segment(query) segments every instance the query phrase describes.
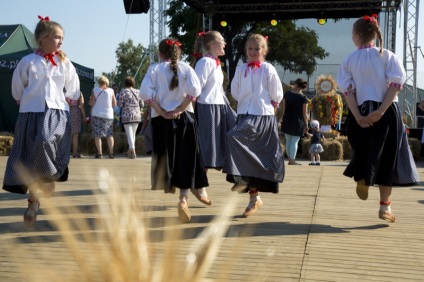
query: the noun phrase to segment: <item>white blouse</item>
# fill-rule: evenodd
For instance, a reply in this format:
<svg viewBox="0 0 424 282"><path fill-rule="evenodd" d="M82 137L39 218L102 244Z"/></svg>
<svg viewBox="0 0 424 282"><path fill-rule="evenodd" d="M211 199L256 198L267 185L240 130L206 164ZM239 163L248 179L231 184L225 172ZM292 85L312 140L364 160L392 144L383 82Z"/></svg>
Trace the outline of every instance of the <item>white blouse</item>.
<svg viewBox="0 0 424 282"><path fill-rule="evenodd" d="M113 119L114 115L112 103L112 97L114 94L114 90L111 88L107 88L103 89L98 87L96 87L92 90L96 100L94 105L92 108L91 112L92 116L100 117L102 118L109 119Z"/></svg>
<svg viewBox="0 0 424 282"><path fill-rule="evenodd" d="M162 62L150 66L142 82L140 89L141 96L145 103L149 104L151 100L155 100L160 106L160 107L166 111L171 111L176 109L186 98L193 99L197 98L200 94L201 90L199 79L191 66L183 62L178 62L178 70L177 72L179 83L178 87L171 91L169 87L172 78L174 74L171 69L169 62ZM186 109L186 111L193 112L195 111L191 102ZM160 115L151 107L151 116L155 117Z"/></svg>
<svg viewBox="0 0 424 282"><path fill-rule="evenodd" d="M235 74L231 83L231 94L238 103L237 108L237 114L266 115L274 115L274 109L283 98L283 93L282 84L275 68L270 64L266 62L262 62L259 68L251 68L247 66L247 63L237 66Z"/></svg>
<svg viewBox="0 0 424 282"><path fill-rule="evenodd" d="M370 100L378 102L382 102L387 92L389 85L392 83L402 86L406 80L406 76L404 68L401 62L394 53L388 50L383 50L382 57L379 53L379 48L374 47L358 49L345 58L338 69L337 80L339 90L344 93L348 88L352 84L352 89L356 89L356 97L358 105L362 105L365 101ZM397 95L394 101L398 101Z"/></svg>
<svg viewBox="0 0 424 282"><path fill-rule="evenodd" d="M198 103L207 104L225 104L224 96L225 94L223 87L223 82L224 76L220 65L217 66L215 59L207 57L203 57L197 62L195 67L195 71L199 79L202 90L200 95L197 100Z"/></svg>
<svg viewBox="0 0 424 282"><path fill-rule="evenodd" d="M12 95L15 100L20 101L20 105L19 112L45 112L46 103L48 108L65 110L69 112L69 106L65 98L77 101L80 96L80 82L74 66L67 57L63 62L56 54L54 57L57 67L43 57L34 53L23 57L19 62L13 74L12 81Z"/></svg>

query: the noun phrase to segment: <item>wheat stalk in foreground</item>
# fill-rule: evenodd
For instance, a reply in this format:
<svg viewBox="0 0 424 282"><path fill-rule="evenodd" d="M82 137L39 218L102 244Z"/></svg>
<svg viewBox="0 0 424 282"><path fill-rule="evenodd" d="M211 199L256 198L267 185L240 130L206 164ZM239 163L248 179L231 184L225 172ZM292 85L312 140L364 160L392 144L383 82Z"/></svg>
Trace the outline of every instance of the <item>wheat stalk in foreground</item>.
<svg viewBox="0 0 424 282"><path fill-rule="evenodd" d="M181 253L179 246L181 229L176 228L167 230L160 247L151 240L148 225L142 217L143 211L136 203L133 192L122 192L119 185L106 169L99 169L99 185L103 192L95 194L98 215L90 219L85 216L78 216L83 212L71 204L66 209L61 201L62 206L55 205L56 201L43 199L42 203L44 214L57 229L61 237L58 248L40 258L39 250L30 256L23 256L23 252L31 252L31 246L26 250L21 247L17 248L16 257L19 261L23 272L27 275L28 281L119 281L204 281L218 253L222 239L228 230L229 218L233 213L234 201L230 201L224 208L220 216L215 217L201 233L195 238L190 246L185 246L185 259L176 259ZM70 261L75 262L74 267L67 267L65 280L59 265Z"/></svg>

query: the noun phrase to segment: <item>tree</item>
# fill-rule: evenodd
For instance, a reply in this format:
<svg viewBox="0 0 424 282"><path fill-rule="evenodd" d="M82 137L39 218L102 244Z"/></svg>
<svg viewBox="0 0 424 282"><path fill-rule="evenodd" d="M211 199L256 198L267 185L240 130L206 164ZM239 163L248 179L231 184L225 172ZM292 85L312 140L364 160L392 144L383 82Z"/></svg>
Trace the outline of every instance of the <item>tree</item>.
<svg viewBox="0 0 424 282"><path fill-rule="evenodd" d="M220 31L223 35L227 42L226 49L225 61L228 61L228 71L230 79L233 77L236 67L240 60L245 60L245 44L248 37L251 33L259 33L268 36L270 45L271 51L267 57L267 61L280 65L286 70L296 73L306 73L309 77L314 71L317 64L317 59L321 60L330 55L324 49L318 46L318 37L315 31L303 27L297 28L294 21L288 20L280 21L277 26L272 26L267 23L261 22L235 22L224 28L214 22L213 29ZM193 53L193 49L196 33L202 29L202 15L198 13L190 7L186 6L182 0L171 0L169 3L169 9L165 12L170 19L168 23L170 30L170 36L178 39L184 43L182 50L186 59Z"/></svg>
<svg viewBox="0 0 424 282"><path fill-rule="evenodd" d="M140 85L149 65L149 59L147 54L148 50L139 44L135 47L132 39L128 39L128 41L119 43L117 50L115 51L117 60L116 74L115 71L106 75L110 75L109 79L113 84L117 84L120 89L124 86L124 81L125 77L135 75L139 67L143 57L145 55L144 61L140 68L136 77L134 77L136 82L136 86Z"/></svg>

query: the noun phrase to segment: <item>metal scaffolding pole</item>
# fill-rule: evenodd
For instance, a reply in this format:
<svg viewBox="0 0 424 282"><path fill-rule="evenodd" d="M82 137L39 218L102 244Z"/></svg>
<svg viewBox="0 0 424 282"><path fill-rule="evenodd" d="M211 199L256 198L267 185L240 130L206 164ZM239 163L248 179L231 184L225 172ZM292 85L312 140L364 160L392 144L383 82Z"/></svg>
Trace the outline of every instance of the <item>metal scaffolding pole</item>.
<svg viewBox="0 0 424 282"><path fill-rule="evenodd" d="M416 75L417 69L417 41L418 31L419 9L419 0L404 0L404 33L403 50L404 54L403 59L404 66L406 73L406 80L403 91L404 97L403 110L403 114L407 114L411 118L412 122L411 127L416 127L417 125L416 109L417 97Z"/></svg>
<svg viewBox="0 0 424 282"><path fill-rule="evenodd" d="M149 54L150 64L152 64L160 61L158 50L158 46L161 40L166 37L166 18L165 11L167 7L167 0L150 0L150 31L149 50Z"/></svg>

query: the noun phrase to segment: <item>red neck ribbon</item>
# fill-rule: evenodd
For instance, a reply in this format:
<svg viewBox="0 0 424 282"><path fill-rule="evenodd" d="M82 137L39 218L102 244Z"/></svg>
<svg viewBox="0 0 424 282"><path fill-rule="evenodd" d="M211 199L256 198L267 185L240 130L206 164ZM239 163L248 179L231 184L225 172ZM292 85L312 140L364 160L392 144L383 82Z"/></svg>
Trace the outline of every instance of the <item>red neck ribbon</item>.
<svg viewBox="0 0 424 282"><path fill-rule="evenodd" d="M246 65L249 67L252 68L260 68L260 64L262 64L258 61L253 61L255 62L250 62Z"/></svg>
<svg viewBox="0 0 424 282"><path fill-rule="evenodd" d="M205 56L215 60L216 62L216 66L221 66L221 64L220 59L212 55L208 54Z"/></svg>
<svg viewBox="0 0 424 282"><path fill-rule="evenodd" d="M56 62L54 61L54 57L57 53L58 52L54 52L49 54L45 54L39 51L37 51L36 54L41 56L48 60L53 64L51 65L57 66Z"/></svg>

